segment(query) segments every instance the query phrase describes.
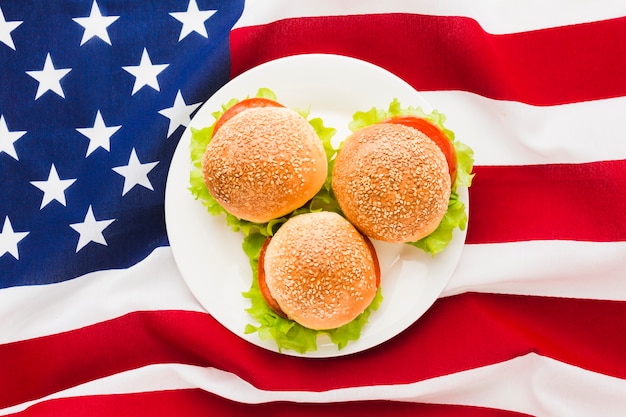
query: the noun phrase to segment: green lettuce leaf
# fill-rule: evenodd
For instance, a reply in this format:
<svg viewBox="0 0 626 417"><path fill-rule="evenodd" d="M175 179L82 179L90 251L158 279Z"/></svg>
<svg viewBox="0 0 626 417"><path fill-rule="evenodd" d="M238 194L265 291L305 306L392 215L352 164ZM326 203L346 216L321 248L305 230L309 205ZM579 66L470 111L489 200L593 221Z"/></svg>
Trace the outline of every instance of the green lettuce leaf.
<svg viewBox="0 0 626 417"><path fill-rule="evenodd" d="M455 150L457 161L457 177L453 185L447 211L437 229L429 235L415 242L407 243L419 248L432 255L442 251L449 244L453 237L453 233L455 229L465 230L468 219L464 203L460 201L457 191L458 187L470 187L474 176L472 172L474 160L473 151L470 147L455 139L454 132L445 127L444 123L446 119L445 115L435 110L430 113L426 113L419 107L402 107L398 100L394 99L390 104L387 110L375 108L365 111L354 112L353 119L349 124L350 130L355 131L359 129L379 122L390 117L404 115L412 115L426 119L438 126L452 143Z"/></svg>

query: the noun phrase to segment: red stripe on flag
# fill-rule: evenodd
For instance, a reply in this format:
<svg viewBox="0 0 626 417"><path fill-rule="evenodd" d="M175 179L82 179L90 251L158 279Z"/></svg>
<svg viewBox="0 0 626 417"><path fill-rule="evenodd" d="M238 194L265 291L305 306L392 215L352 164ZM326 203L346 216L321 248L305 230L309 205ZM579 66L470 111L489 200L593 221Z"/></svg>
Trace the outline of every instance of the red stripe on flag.
<svg viewBox="0 0 626 417"><path fill-rule="evenodd" d="M325 360L322 367L319 361L277 354L251 345L225 329L208 315L196 312L172 311L138 312L73 331L0 346L0 367L5 377L0 379L0 408L39 398L85 382L127 370L158 363L179 363L215 367L235 374L259 388L269 390L300 390L317 391L366 385L409 383L504 361L533 352L593 371L622 378L626 378L626 302L469 293L438 300L421 319L406 331L379 347L357 354Z"/></svg>
<svg viewBox="0 0 626 417"><path fill-rule="evenodd" d="M563 239L586 241L626 241L626 160L577 164L565 164L526 166L480 166L475 168L475 177L470 190L470 217L467 239L467 243L486 243L552 239Z"/></svg>
<svg viewBox="0 0 626 417"><path fill-rule="evenodd" d="M200 390L179 390L117 395L89 396L51 400L36 404L21 412L9 415L18 417L52 416L129 417L179 416L189 417L224 416L231 417L265 416L334 417L360 417L374 415L387 416L456 417L460 415L471 417L521 417L527 414L478 407L384 401L357 401L346 403L324 403L318 404L285 402L261 404L246 404L234 402Z"/></svg>
<svg viewBox="0 0 626 417"><path fill-rule="evenodd" d="M350 56L374 63L398 75L418 90L465 90L495 99L512 100L539 105L551 105L599 99L626 95L626 54L622 53L626 40L626 18L622 18L548 29L501 35L493 35L485 32L475 20L466 17L432 16L409 14L364 15L313 17L281 20L267 24L236 29L231 32L231 77L264 62L286 56L305 53L330 53Z"/></svg>

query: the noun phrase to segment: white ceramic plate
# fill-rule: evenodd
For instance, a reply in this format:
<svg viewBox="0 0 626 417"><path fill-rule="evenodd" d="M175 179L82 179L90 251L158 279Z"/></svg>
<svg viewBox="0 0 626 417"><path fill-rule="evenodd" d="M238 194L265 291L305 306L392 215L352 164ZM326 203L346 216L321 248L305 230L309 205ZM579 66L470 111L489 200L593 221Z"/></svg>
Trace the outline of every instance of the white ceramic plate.
<svg viewBox="0 0 626 417"><path fill-rule="evenodd" d="M398 98L403 106L421 106L426 112L431 110L420 94L404 81L380 67L355 59L341 56L320 54L308 54L283 58L260 65L236 77L214 94L199 110L189 125L198 129L211 125L214 120L211 114L232 98L242 98L254 95L260 87L267 87L274 91L282 104L292 108L311 108L311 117L322 117L326 125L338 129L333 142L338 143L350 133L347 126L355 111L379 107L386 108L393 98ZM191 135L188 127L183 135L173 157L167 181L165 199L165 211L168 236L177 266L192 292L204 308L223 325L238 336L256 345L274 351L278 351L273 341L261 341L256 334L243 334L247 323L256 324L246 312L250 302L240 294L249 289L252 277L248 259L241 249L243 236L233 232L225 225L224 218L211 216L200 202L194 199L188 190L190 166L189 147ZM360 339L339 350L328 340L318 339L318 350L304 355L286 350L281 353L309 357L331 357L355 353L378 345L397 335L421 317L443 291L459 261L465 240L465 232L457 231L452 242L444 251L433 257L416 248L401 244L397 245L374 242L381 266L381 283L384 300L379 309L370 316L370 321L363 331ZM460 198L468 204L468 192L460 189Z"/></svg>

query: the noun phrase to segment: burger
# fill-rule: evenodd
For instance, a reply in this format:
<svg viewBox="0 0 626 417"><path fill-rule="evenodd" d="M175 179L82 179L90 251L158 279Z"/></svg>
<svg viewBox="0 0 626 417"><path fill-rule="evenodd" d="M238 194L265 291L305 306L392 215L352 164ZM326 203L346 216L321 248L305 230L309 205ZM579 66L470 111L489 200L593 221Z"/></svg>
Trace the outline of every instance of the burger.
<svg viewBox="0 0 626 417"><path fill-rule="evenodd" d="M323 144L313 128L305 118L297 112L269 99L247 99L230 108L218 121L213 130L213 135L205 150L202 160L202 173L205 185L213 198L229 213L241 219L256 223L264 223L288 214L306 203L321 189L327 179L328 165Z"/></svg>
<svg viewBox="0 0 626 417"><path fill-rule="evenodd" d="M333 212L323 211L298 215L289 219L264 245L259 256L258 271L258 286L267 304L280 316L292 320L309 329L318 330L334 329L348 324L366 310L376 295L380 282L380 270L376 253L370 241L342 216Z"/></svg>
<svg viewBox="0 0 626 417"><path fill-rule="evenodd" d="M395 99L386 111L374 108L368 112L355 112L351 126L353 133L344 140L334 162L332 173L332 191L343 213L362 233L371 238L392 243L408 243L419 247L432 255L444 249L451 240L455 228L464 229L467 221L465 206L459 199L457 186L470 186L472 177L473 153L470 148L454 139L454 134L443 126L444 116L437 112L426 114L417 108L402 109Z"/></svg>
<svg viewBox="0 0 626 417"><path fill-rule="evenodd" d="M401 243L419 240L435 230L446 212L451 191L451 180L444 154L435 143L419 130L399 124L379 123L358 130L346 139L336 159L333 172L332 189L344 214L358 228L369 237L392 243Z"/></svg>

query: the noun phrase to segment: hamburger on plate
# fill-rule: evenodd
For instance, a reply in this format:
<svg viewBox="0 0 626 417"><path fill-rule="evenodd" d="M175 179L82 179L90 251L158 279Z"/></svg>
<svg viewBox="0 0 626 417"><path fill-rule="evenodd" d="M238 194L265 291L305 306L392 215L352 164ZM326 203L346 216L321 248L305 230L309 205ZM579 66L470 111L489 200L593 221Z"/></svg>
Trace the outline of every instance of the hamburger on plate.
<svg viewBox="0 0 626 417"><path fill-rule="evenodd" d="M203 177L207 188L213 198L229 213L241 219L257 223L263 223L285 215L302 206L320 190L326 180L328 168L326 156L323 145L312 126L298 113L277 103L273 105L254 106L245 100L230 109L236 109L231 116L227 111L215 127L211 140L206 148L202 162Z"/></svg>
<svg viewBox="0 0 626 417"><path fill-rule="evenodd" d="M311 329L321 330L338 328L352 321L366 309L374 299L380 283L380 271L375 250L369 240L342 216L333 212L322 211L298 215L285 222L272 238L268 238L259 256L258 277L260 290L269 306L280 315Z"/></svg>

